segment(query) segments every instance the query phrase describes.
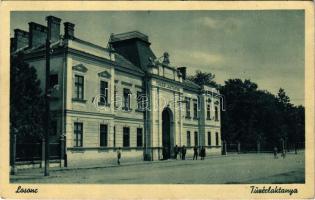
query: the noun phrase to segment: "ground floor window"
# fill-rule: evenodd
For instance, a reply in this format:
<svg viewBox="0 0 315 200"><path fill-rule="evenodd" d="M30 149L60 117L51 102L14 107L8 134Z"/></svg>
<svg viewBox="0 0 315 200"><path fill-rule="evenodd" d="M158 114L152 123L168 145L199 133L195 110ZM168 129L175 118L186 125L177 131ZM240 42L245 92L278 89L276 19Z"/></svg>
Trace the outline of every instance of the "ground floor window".
<svg viewBox="0 0 315 200"><path fill-rule="evenodd" d="M105 147L107 147L108 143L108 133L107 129L108 131L107 125L103 124L101 124L100 127L100 146Z"/></svg>
<svg viewBox="0 0 315 200"><path fill-rule="evenodd" d="M187 131L187 146L190 147L191 145L191 140L190 131Z"/></svg>
<svg viewBox="0 0 315 200"><path fill-rule="evenodd" d="M212 145L211 144L211 132L208 132L208 146Z"/></svg>
<svg viewBox="0 0 315 200"><path fill-rule="evenodd" d="M196 146L198 146L198 132L194 132L195 147Z"/></svg>
<svg viewBox="0 0 315 200"><path fill-rule="evenodd" d="M123 130L123 147L129 147L130 145L130 128L128 127L124 127Z"/></svg>
<svg viewBox="0 0 315 200"><path fill-rule="evenodd" d="M143 145L143 141L142 143L143 139L142 128L137 128L137 147L142 147Z"/></svg>
<svg viewBox="0 0 315 200"><path fill-rule="evenodd" d="M116 147L116 128L114 125L113 130L113 147Z"/></svg>
<svg viewBox="0 0 315 200"><path fill-rule="evenodd" d="M215 134L216 142L216 146L220 145L219 144L219 136L217 131Z"/></svg>
<svg viewBox="0 0 315 200"><path fill-rule="evenodd" d="M81 123L75 122L74 125L74 146L77 147L82 147L83 145L83 123Z"/></svg>

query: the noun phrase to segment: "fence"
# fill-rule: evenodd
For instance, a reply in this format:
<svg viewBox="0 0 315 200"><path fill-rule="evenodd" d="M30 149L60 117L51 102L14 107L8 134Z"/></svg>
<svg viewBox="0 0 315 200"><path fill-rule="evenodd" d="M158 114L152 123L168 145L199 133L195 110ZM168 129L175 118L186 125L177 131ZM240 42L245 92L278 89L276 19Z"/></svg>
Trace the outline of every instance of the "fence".
<svg viewBox="0 0 315 200"><path fill-rule="evenodd" d="M263 143L255 143L257 144L249 143L226 143L226 151L232 153L240 153L267 152L273 152L275 146L274 145L267 143L265 143L261 142ZM285 148L287 152L304 149L305 147L305 142L299 142L292 144L293 143L288 144L284 144L284 148ZM281 152L282 148L283 148L281 143L280 143L276 146L279 152L280 150Z"/></svg>
<svg viewBox="0 0 315 200"><path fill-rule="evenodd" d="M39 142L35 143L17 143L16 146L16 152L15 161L18 162L22 161L25 162L29 161L31 162L43 160L43 155L44 143L42 142ZM60 143L50 143L49 148L49 156L50 160L57 160L61 158L61 148Z"/></svg>

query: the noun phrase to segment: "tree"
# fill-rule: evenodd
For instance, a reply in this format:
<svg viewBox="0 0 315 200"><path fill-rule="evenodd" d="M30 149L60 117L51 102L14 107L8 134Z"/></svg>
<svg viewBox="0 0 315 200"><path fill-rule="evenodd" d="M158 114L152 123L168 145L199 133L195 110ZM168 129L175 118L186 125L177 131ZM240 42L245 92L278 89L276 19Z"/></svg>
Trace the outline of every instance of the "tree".
<svg viewBox="0 0 315 200"><path fill-rule="evenodd" d="M43 133L43 121L44 105L44 101L40 87L40 82L37 78L36 70L24 62L24 56L21 52L20 54L11 56L11 61L10 65L11 69L10 74L10 130L11 134L13 131L17 133L17 140L21 142L33 141L42 137Z"/></svg>
<svg viewBox="0 0 315 200"><path fill-rule="evenodd" d="M203 85L207 85L208 86L217 88L218 86L218 84L214 81L215 75L211 73L203 72L199 70L197 70L193 76L189 76L188 79L201 86Z"/></svg>

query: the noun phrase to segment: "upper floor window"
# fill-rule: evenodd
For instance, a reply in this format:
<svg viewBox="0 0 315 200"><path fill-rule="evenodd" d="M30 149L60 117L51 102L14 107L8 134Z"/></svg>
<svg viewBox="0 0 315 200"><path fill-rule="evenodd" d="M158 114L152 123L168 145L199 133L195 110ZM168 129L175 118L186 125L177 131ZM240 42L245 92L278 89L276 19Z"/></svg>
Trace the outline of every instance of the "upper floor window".
<svg viewBox="0 0 315 200"><path fill-rule="evenodd" d="M100 83L100 97L99 102L103 105L107 105L108 103L108 82L104 81L101 80Z"/></svg>
<svg viewBox="0 0 315 200"><path fill-rule="evenodd" d="M218 108L219 107L215 106L215 121L218 121L219 120L218 113Z"/></svg>
<svg viewBox="0 0 315 200"><path fill-rule="evenodd" d="M130 128L128 127L124 127L123 130L123 147L129 147L130 145Z"/></svg>
<svg viewBox="0 0 315 200"><path fill-rule="evenodd" d="M196 119L198 118L198 107L197 100L194 100L194 104L192 105L194 105L193 110L194 108L194 114L193 118Z"/></svg>
<svg viewBox="0 0 315 200"><path fill-rule="evenodd" d="M77 147L82 147L83 145L83 123L81 123L75 122L74 125L74 146Z"/></svg>
<svg viewBox="0 0 315 200"><path fill-rule="evenodd" d="M185 99L186 103L186 118L190 118L190 98L186 97Z"/></svg>
<svg viewBox="0 0 315 200"><path fill-rule="evenodd" d="M108 145L108 129L106 124L101 124L100 127L100 146L105 147Z"/></svg>
<svg viewBox="0 0 315 200"><path fill-rule="evenodd" d="M131 95L130 89L124 88L123 93L123 99L124 105L123 109L126 110L130 110L130 93Z"/></svg>
<svg viewBox="0 0 315 200"><path fill-rule="evenodd" d="M75 75L75 94L74 98L76 99L80 99L83 100L84 96L84 77L79 75Z"/></svg>
<svg viewBox="0 0 315 200"><path fill-rule="evenodd" d="M118 86L114 85L114 105L116 109L118 107L117 98L117 87Z"/></svg>
<svg viewBox="0 0 315 200"><path fill-rule="evenodd" d="M211 110L210 104L207 104L207 115L206 116L207 120L208 120L212 119L210 117L210 108Z"/></svg>
<svg viewBox="0 0 315 200"><path fill-rule="evenodd" d="M138 91L137 94L137 107L139 110L143 110L145 107L145 98L142 92Z"/></svg>

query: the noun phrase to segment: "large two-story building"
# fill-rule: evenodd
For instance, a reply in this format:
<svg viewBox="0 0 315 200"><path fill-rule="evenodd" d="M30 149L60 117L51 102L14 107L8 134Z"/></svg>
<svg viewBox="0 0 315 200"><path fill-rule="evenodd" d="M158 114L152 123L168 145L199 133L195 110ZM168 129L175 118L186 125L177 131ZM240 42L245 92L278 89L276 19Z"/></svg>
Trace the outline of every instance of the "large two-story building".
<svg viewBox="0 0 315 200"><path fill-rule="evenodd" d="M200 86L187 79L186 67L177 67L170 61L168 53L164 53L161 57L156 56L150 47L149 37L137 31L111 35L106 47L99 46L75 37L75 25L69 22L64 22L64 34L60 32L61 19L48 15L47 20L50 28L30 21L28 31L15 29L14 36L11 40L11 53L24 52L26 61L37 70L43 92L45 87L45 42L48 30L51 36L52 50L50 58L51 68L49 80L51 88L50 108L52 113L51 122L51 141L57 141L61 138L65 138L65 158L69 166L88 164L92 162L114 162L117 148L121 148L122 154L122 160L156 160L173 158L175 145L181 147L185 145L187 149L187 157L191 155L193 146L205 146L208 154L221 154L220 105L220 95L217 90L206 85Z"/></svg>

